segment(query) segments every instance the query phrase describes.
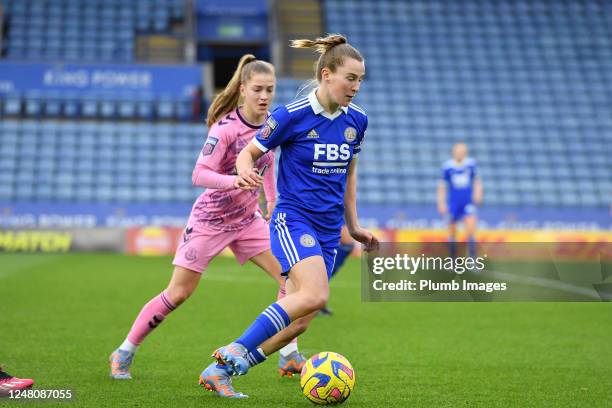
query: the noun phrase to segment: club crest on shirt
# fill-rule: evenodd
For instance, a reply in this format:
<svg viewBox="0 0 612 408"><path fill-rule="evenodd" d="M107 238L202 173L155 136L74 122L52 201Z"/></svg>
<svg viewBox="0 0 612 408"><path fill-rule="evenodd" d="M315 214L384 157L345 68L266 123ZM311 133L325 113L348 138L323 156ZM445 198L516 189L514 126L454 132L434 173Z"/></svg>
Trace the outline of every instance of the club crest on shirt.
<svg viewBox="0 0 612 408"><path fill-rule="evenodd" d="M202 155L205 156L212 154L213 151L217 144L219 139L215 137L209 135L202 150Z"/></svg>
<svg viewBox="0 0 612 408"><path fill-rule="evenodd" d="M315 244L315 239L309 234L303 234L300 238L300 243L303 247L310 248L314 246Z"/></svg>
<svg viewBox="0 0 612 408"><path fill-rule="evenodd" d="M185 259L192 263L196 261L197 259L197 251L192 247L190 247L185 254Z"/></svg>
<svg viewBox="0 0 612 408"><path fill-rule="evenodd" d="M357 133L355 128L351 127L347 127L344 132L344 136L346 141L350 143L354 141L356 139Z"/></svg>
<svg viewBox="0 0 612 408"><path fill-rule="evenodd" d="M278 124L274 118L273 117L269 117L265 124L261 129L259 133L259 137L264 140L269 138L269 137L273 132L277 126Z"/></svg>

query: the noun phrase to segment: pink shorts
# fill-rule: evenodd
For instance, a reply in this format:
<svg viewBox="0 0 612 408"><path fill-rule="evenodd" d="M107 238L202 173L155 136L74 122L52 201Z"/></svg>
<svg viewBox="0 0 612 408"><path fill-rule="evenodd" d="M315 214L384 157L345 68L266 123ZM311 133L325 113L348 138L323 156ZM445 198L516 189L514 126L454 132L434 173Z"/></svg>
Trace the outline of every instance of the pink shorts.
<svg viewBox="0 0 612 408"><path fill-rule="evenodd" d="M176 251L173 265L180 266L201 273L206 269L210 261L228 246L235 255L240 264L244 264L250 259L270 249L269 226L263 218L257 216L253 222L243 229L238 231L225 232L196 226L186 228L181 242Z"/></svg>

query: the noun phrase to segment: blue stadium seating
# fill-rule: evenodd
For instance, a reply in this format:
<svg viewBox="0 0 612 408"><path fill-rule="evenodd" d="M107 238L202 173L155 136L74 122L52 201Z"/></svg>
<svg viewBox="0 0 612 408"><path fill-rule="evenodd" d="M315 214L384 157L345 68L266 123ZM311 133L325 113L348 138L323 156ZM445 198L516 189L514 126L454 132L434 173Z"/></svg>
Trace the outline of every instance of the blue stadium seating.
<svg viewBox="0 0 612 408"><path fill-rule="evenodd" d="M133 44L137 32L148 32L163 33L169 30L171 20L183 20L187 4L185 0L163 0L154 2L134 0L115 2L80 0L54 1L50 0L1 0L4 10L5 24L8 30L4 39L6 46L6 58L13 60L55 61L59 60L75 62L89 61L106 62L134 62Z"/></svg>
<svg viewBox="0 0 612 408"><path fill-rule="evenodd" d="M4 120L0 124L0 154L3 158L0 162L0 200L12 201L105 202L165 201L174 202L192 201L203 190L191 186L191 173L202 145L206 129L203 125L130 123L31 121Z"/></svg>
<svg viewBox="0 0 612 408"><path fill-rule="evenodd" d="M441 0L416 1L390 0L327 0L324 4L326 32L343 32L366 57L367 76L356 102L368 111L370 117L368 137L360 162L362 180L370 180L360 184L360 200L373 203L392 202L423 204L433 203L440 165L450 154L450 146L457 141L466 141L480 164L487 202L494 205L573 206L598 207L609 206L612 195L612 181L609 175L612 168L612 120L608 109L612 103L612 29L606 16L612 14L612 3L596 1L498 1L494 2ZM288 79L279 83L277 102L283 104L294 97L299 84ZM416 177L420 181L413 185L406 181Z"/></svg>
<svg viewBox="0 0 612 408"><path fill-rule="evenodd" d="M480 165L487 204L562 207L609 207L612 194L612 142L612 114L612 29L606 16L612 15L612 3L592 0L579 1L381 0L325 0L326 32L344 32L366 57L367 76L356 102L370 114L368 137L360 161L359 199L361 203L434 204L441 163L450 155L450 146L458 140L466 141ZM190 173L207 131L200 125L146 122L152 119L187 119L190 115L190 101L101 95L9 94L0 102L0 111L5 117L64 117L72 121L4 119L0 123L0 200L141 202L156 201L191 201L200 190L190 186ZM154 32L166 30L171 20L183 18L185 0L1 0L6 11L8 31L7 59L95 60L132 62L135 33L143 30ZM285 78L278 83L276 105L293 100L304 82ZM114 122L136 118L142 122Z"/></svg>

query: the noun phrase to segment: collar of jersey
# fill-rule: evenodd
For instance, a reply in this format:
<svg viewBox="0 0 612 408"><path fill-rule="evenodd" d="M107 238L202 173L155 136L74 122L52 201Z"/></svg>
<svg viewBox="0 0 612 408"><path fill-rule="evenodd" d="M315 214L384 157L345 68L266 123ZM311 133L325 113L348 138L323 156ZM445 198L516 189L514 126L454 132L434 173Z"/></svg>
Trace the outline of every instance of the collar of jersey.
<svg viewBox="0 0 612 408"><path fill-rule="evenodd" d="M348 107L340 106L338 110L332 114L326 112L323 106L319 102L317 98L315 93L318 88L316 88L309 93L308 97L311 107L316 115L320 114L328 119L333 120L337 117L343 112L348 114Z"/></svg>
<svg viewBox="0 0 612 408"><path fill-rule="evenodd" d="M261 128L263 126L261 125L256 125L252 124L245 119L240 112L240 106L235 109L235 111L236 113L241 122L246 126L252 129L256 129L257 130Z"/></svg>
<svg viewBox="0 0 612 408"><path fill-rule="evenodd" d="M455 159L452 159L452 161L453 167L457 168L461 168L466 167L467 163L467 158L465 158L462 163L457 162Z"/></svg>

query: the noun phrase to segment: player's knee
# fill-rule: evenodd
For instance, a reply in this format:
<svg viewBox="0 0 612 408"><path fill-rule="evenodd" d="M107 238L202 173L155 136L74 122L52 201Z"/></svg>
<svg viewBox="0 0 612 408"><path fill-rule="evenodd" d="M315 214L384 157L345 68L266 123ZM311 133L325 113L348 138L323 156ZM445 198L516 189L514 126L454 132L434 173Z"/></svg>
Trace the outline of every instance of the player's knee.
<svg viewBox="0 0 612 408"><path fill-rule="evenodd" d="M192 291L190 288L182 286L178 286L174 287L168 287L168 294L170 298L174 305L178 306L188 299L192 293Z"/></svg>
<svg viewBox="0 0 612 408"><path fill-rule="evenodd" d="M315 311L319 310L324 307L327 303L328 299L328 295L327 291L322 293L312 293L305 296L303 300L305 308L309 313Z"/></svg>

